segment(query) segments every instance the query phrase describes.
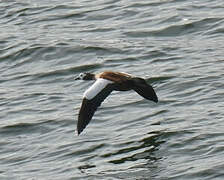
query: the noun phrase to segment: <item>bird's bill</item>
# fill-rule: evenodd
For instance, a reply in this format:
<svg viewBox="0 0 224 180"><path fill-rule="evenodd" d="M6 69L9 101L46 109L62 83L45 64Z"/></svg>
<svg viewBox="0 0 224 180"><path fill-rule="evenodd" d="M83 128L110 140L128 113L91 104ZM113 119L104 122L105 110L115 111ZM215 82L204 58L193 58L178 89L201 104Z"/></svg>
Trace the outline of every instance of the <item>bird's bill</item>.
<svg viewBox="0 0 224 180"><path fill-rule="evenodd" d="M78 77L75 77L74 80L80 80L80 79L79 75Z"/></svg>

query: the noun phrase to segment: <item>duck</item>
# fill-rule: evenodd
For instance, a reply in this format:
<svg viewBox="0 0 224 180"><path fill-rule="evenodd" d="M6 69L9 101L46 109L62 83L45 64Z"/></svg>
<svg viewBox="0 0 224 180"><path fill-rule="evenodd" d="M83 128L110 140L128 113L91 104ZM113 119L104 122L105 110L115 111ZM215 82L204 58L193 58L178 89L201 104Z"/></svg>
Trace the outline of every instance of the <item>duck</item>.
<svg viewBox="0 0 224 180"><path fill-rule="evenodd" d="M156 93L152 86L146 82L145 78L138 77L127 73L121 72L106 71L96 74L87 72L79 74L74 80L82 80L89 81L91 80L96 81L84 92L80 110L79 109L77 128L77 132L79 136L83 130L84 130L91 120L94 114L97 109L105 99L109 96L112 91L127 91L134 90L138 94L144 98L148 100L152 101L156 103L158 102L158 98Z"/></svg>

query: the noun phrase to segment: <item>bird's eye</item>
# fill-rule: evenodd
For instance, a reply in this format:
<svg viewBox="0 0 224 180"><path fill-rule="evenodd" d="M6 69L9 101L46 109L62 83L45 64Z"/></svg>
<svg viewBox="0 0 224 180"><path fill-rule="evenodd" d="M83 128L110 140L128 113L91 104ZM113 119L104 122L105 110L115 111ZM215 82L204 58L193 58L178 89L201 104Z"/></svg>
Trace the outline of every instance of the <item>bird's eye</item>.
<svg viewBox="0 0 224 180"><path fill-rule="evenodd" d="M79 77L83 79L85 76L85 74L84 73L80 73Z"/></svg>

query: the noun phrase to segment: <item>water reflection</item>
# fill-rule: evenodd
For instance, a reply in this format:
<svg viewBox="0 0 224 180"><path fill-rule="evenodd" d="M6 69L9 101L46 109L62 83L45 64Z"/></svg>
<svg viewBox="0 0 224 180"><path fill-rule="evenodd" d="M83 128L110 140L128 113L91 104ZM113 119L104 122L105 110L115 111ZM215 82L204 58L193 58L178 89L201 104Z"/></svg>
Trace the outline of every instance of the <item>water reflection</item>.
<svg viewBox="0 0 224 180"><path fill-rule="evenodd" d="M152 161L154 162L162 158L157 156L155 153L159 148L160 145L166 141L159 140L162 134L162 132L149 132L147 136L142 139L141 138L138 142L132 141L126 142L127 145L128 143L128 147L122 148L115 152L104 154L100 157L108 158L109 156L110 158L112 157L113 160L109 160L109 163L118 164L124 163L127 161L137 161L141 159ZM115 156L119 156L120 158L113 158ZM122 156L121 158L120 156L121 154Z"/></svg>

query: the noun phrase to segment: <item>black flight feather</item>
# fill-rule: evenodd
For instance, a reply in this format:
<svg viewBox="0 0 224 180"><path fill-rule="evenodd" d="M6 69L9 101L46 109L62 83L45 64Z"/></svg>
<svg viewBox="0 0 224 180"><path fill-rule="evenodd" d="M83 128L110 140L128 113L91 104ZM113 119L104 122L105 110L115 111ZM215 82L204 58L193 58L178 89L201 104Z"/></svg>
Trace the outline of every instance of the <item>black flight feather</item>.
<svg viewBox="0 0 224 180"><path fill-rule="evenodd" d="M114 89L114 84L112 83L113 84L109 84L102 90L93 98L89 100L85 98L83 99L80 111L79 112L77 127L78 135L82 132L91 120L94 114L97 109L106 98Z"/></svg>
<svg viewBox="0 0 224 180"><path fill-rule="evenodd" d="M136 78L135 80L134 78L134 83L133 88L138 94L147 99L153 101L157 103L158 102L158 98L152 86L148 84L147 84L145 80L141 78Z"/></svg>

